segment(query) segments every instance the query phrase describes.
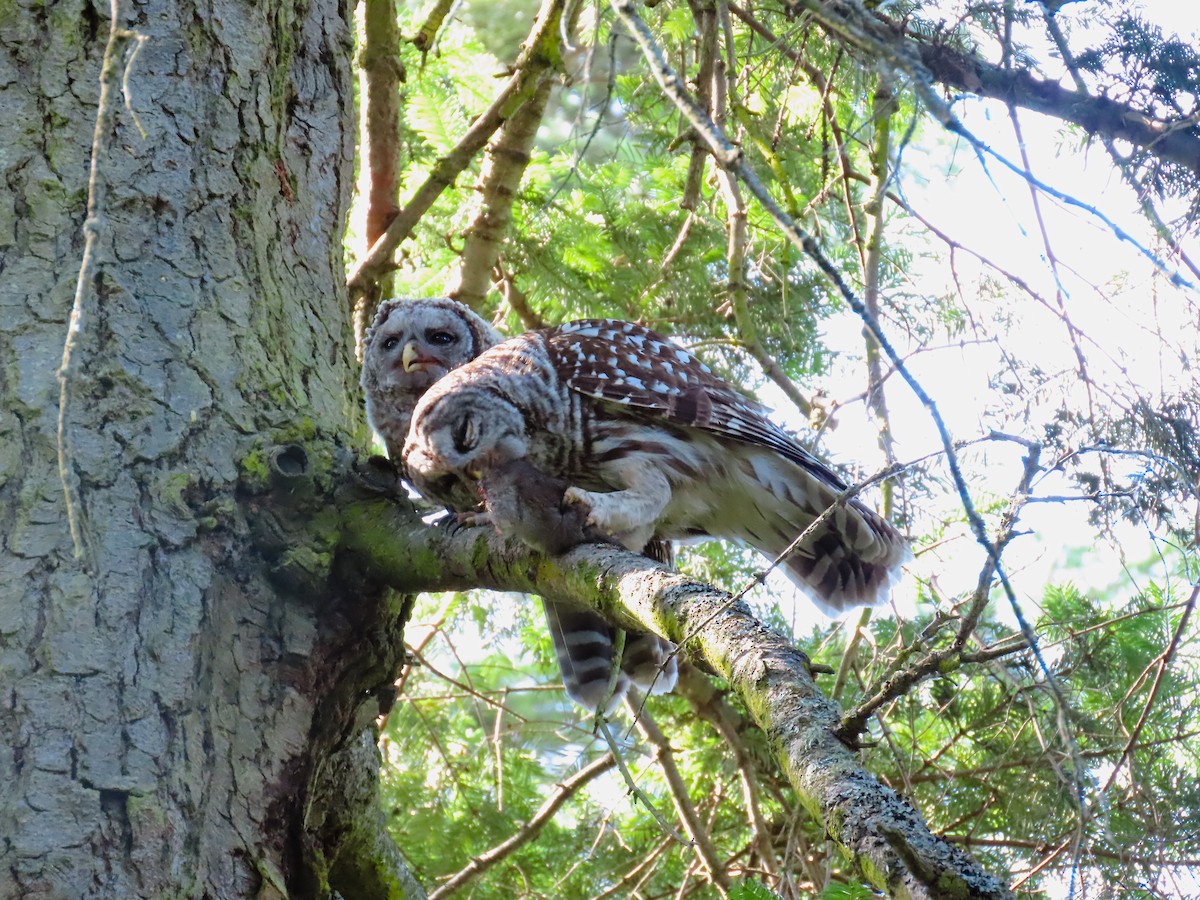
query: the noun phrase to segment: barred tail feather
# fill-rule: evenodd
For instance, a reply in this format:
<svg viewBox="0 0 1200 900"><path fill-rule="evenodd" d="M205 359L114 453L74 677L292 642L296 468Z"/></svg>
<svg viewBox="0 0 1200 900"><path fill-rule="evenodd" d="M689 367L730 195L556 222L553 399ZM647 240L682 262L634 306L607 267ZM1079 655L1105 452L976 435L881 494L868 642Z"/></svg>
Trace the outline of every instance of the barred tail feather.
<svg viewBox="0 0 1200 900"><path fill-rule="evenodd" d="M851 501L844 508L836 511L830 519L839 520L835 526L823 525L784 561L783 565L791 580L806 590L819 608L827 615L835 616L856 605L874 606L886 602L892 588L901 576L900 568L912 555L906 541L892 526L871 510ZM793 525L781 538L781 544L775 554L782 553L807 526Z"/></svg>
<svg viewBox="0 0 1200 900"><path fill-rule="evenodd" d="M623 671L618 673L615 689L609 694L609 684L613 663L615 627L593 612L543 599L544 610L566 692L573 701L593 712L603 703L605 715L611 714L619 704L628 686L628 677Z"/></svg>
<svg viewBox="0 0 1200 900"><path fill-rule="evenodd" d="M640 632L627 635L621 666L631 683L645 693L656 694L669 693L676 685L678 678L677 658L671 654L676 649L674 644L652 633Z"/></svg>
<svg viewBox="0 0 1200 900"><path fill-rule="evenodd" d="M886 602L893 585L899 580L901 566L913 556L905 539L890 523L853 498L835 509L781 565L786 573L826 615L835 616L856 605L877 605ZM797 465L774 456L758 455L743 460L743 468L751 477L736 526L725 533L751 545L771 559L777 558L809 527L818 515L834 504L840 491Z"/></svg>
<svg viewBox="0 0 1200 900"><path fill-rule="evenodd" d="M593 612L543 599L543 605L565 689L572 701L593 712L603 703L605 715L610 715L619 704L631 683L644 692L655 694L666 693L674 689L678 676L677 660L671 655L675 645L653 634L641 632L628 633L615 687L610 697L608 690L612 667L616 628Z"/></svg>

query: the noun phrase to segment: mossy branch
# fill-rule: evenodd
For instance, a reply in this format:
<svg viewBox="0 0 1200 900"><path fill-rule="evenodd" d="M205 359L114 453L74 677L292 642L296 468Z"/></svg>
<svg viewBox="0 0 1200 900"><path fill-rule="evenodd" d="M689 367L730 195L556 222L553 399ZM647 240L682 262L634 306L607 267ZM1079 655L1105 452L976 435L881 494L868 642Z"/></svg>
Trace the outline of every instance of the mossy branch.
<svg viewBox="0 0 1200 900"><path fill-rule="evenodd" d="M863 768L855 752L838 738L839 710L814 684L808 658L786 638L760 624L743 601L732 602L728 594L668 570L643 557L610 545L586 544L551 559L487 527L427 526L396 488L395 473L387 462L353 465L345 448L312 442L308 448L295 444L261 452L267 472L256 474L246 465L242 488L260 526L251 530L265 552L282 559L298 556L286 541L304 539L306 518L311 521L318 551L305 558L327 560L326 577L345 572L409 593L477 588L528 593L590 607L622 627L652 631L687 646L687 651L729 682L766 736L774 756L803 804L872 884L899 897L1007 898L1013 895L964 851L935 836L912 807ZM302 567L304 578L320 578L322 566ZM283 568L281 574L295 581L298 572Z"/></svg>
<svg viewBox="0 0 1200 900"><path fill-rule="evenodd" d="M728 594L664 569L641 556L606 545L583 545L558 558L546 558L487 529L427 526L385 498L352 501L342 507L342 551L353 554L358 567L404 592L461 590L475 588L532 593L589 606L623 627L652 630L677 642L696 631L688 650L730 682L767 736L782 770L806 807L824 825L834 843L855 860L870 882L898 897L1011 897L1004 885L961 850L934 836L913 808L863 768L855 753L835 736L840 711L813 683L807 658L786 639L763 626L742 602L730 606Z"/></svg>

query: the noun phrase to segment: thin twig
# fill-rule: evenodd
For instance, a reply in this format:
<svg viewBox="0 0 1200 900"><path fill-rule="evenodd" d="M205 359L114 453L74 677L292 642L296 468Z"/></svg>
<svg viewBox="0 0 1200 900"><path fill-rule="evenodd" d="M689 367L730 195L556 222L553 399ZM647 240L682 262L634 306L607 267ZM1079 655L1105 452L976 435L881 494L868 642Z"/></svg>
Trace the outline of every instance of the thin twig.
<svg viewBox="0 0 1200 900"><path fill-rule="evenodd" d="M428 900L440 900L474 879L536 837L563 804L588 783L609 770L616 764L615 756L610 751L560 783L557 789L542 805L526 824L505 841L475 858L465 867L428 895Z"/></svg>
<svg viewBox="0 0 1200 900"><path fill-rule="evenodd" d="M742 786L744 805L755 846L764 869L774 878L780 877L780 866L774 850L770 829L762 814L759 785L760 774L741 734L746 721L735 711L707 677L690 664L683 663L680 667L676 693L682 694L691 704L697 715L711 723L733 755L733 760Z"/></svg>
<svg viewBox="0 0 1200 900"><path fill-rule="evenodd" d="M137 33L124 27L125 14L120 0L111 0L109 33L101 64L100 87L92 144L88 188L87 216L83 226L85 242L59 370L60 391L57 430L57 450L59 474L63 489L68 523L76 557L88 572L95 572L96 561L83 507L78 475L74 469L74 431L69 418L73 388L81 373L84 363L80 344L85 331L100 312L98 246L105 223L105 211L109 185L103 171L115 126L116 110L114 96L127 72L122 72L121 59L129 43L140 38Z"/></svg>
<svg viewBox="0 0 1200 900"><path fill-rule="evenodd" d="M686 833L691 840L697 857L707 872L712 883L720 895L727 898L730 885L728 874L721 862L709 833L702 824L688 793L688 787L674 759L674 753L666 737L650 715L642 707L640 692L631 687L626 695L625 701L633 716L638 730L655 749L654 757L660 768L666 781L675 805L676 811Z"/></svg>
<svg viewBox="0 0 1200 900"><path fill-rule="evenodd" d="M1134 192L1144 215L1151 224L1160 239L1164 241L1199 281L1200 269L1185 251L1159 215L1150 198L1149 191L1144 187L1137 184L1127 160L1119 152L1112 137L1106 134L1101 134L1102 142L1119 173ZM1043 5L1043 15L1047 31L1053 40L1066 67L1079 92L1087 94L1087 88L1074 57L1067 43L1066 38L1053 13Z"/></svg>
<svg viewBox="0 0 1200 900"><path fill-rule="evenodd" d="M614 757L618 768L632 796L644 806L659 825L664 834L683 846L692 847L693 843L678 832L637 785L621 754L621 748L603 716L597 715L597 729L607 742Z"/></svg>
<svg viewBox="0 0 1200 900"><path fill-rule="evenodd" d="M460 689L465 694L488 705L501 712L506 712L522 722L528 722L528 719L517 713L500 702L489 697L485 694L441 671L435 667L422 655L418 649L408 646L406 650L412 659L437 678Z"/></svg>
<svg viewBox="0 0 1200 900"><path fill-rule="evenodd" d="M658 858L676 843L670 838L666 838L644 859L627 872L620 880L594 898L594 900L605 900L609 897L619 894L631 897L636 897L636 883L631 890L625 890L633 882L641 883L647 875L653 872Z"/></svg>
<svg viewBox="0 0 1200 900"><path fill-rule="evenodd" d="M838 733L845 740L854 741L863 731L869 718L886 704L908 692L913 686L933 674L945 671L947 665L955 660L961 663L963 650L988 603L996 565L990 556L985 562L966 613L962 617L951 645L942 649L930 651L914 664L895 672L869 692L869 697L843 716ZM1004 548L1012 538L1020 512L1027 501L1031 483L1039 470L1040 447L1033 445L1028 448L1021 477L1010 499L1009 506L1001 520L995 543L996 548Z"/></svg>
<svg viewBox="0 0 1200 900"><path fill-rule="evenodd" d="M1185 604L1178 624L1168 645L1156 659L1157 669L1150 691L1137 722L1126 743L1121 755L1100 791L1101 796L1110 789L1123 765L1127 762L1146 724L1151 709L1157 697L1166 671L1178 648L1200 593L1200 584L1194 586Z"/></svg>

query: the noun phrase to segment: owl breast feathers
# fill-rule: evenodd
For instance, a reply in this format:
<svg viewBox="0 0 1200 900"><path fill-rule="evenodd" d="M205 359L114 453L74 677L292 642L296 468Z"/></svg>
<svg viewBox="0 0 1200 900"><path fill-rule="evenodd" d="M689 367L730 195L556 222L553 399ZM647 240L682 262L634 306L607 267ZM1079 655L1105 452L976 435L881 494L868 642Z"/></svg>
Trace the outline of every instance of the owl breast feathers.
<svg viewBox="0 0 1200 900"><path fill-rule="evenodd" d="M610 320L585 320L521 336L497 345L435 383L418 403L404 450L404 464L416 489L458 510L479 504L478 480L492 469L523 458L551 477L567 480L566 499L589 510L587 522L635 551L652 538L674 539L708 535L742 542L774 559L828 507L833 511L783 564L788 574L824 611L833 614L855 604L881 602L910 552L904 539L889 523L855 499L837 504L845 483L768 417L767 409L745 398L680 346L640 325Z"/></svg>

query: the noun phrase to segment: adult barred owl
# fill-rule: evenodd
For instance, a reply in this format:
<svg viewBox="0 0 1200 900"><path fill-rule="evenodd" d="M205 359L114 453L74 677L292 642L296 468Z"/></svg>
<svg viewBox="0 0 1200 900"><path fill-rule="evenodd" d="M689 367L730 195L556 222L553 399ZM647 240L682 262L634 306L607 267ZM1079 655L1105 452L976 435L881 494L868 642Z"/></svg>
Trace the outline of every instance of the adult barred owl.
<svg viewBox="0 0 1200 900"><path fill-rule="evenodd" d="M651 538L723 537L746 543L772 559L779 555L828 507L834 511L784 563L786 573L826 612L833 615L851 606L882 602L910 551L901 535L880 516L855 499L836 503L846 484L768 417L767 409L745 398L688 352L653 331L631 322L586 320L519 336L496 346L437 383L418 403L403 458L413 485L423 494L462 509L476 500L479 478L494 468L524 457L540 470L570 483L564 497L588 510L587 522L634 550Z"/></svg>
<svg viewBox="0 0 1200 900"><path fill-rule="evenodd" d="M361 384L365 392L367 417L371 425L383 440L391 458L399 463L413 410L418 401L434 382L504 339L498 331L464 304L445 298L425 299L390 299L381 303L365 338Z"/></svg>
<svg viewBox="0 0 1200 900"><path fill-rule="evenodd" d="M413 411L422 395L439 379L502 341L504 336L468 307L448 298L392 299L382 302L365 337L361 383L365 393L368 421L384 442L390 457L399 463ZM604 539L587 527L575 508L553 512L561 505L566 483L556 484L536 470L522 469L493 478L493 488L512 531L545 552L558 553L584 540ZM542 600L568 696L592 710L607 698L616 629L593 612ZM655 635L631 633L626 643L613 702L620 699L628 682L655 692L669 691L676 682L676 662L670 652L674 646ZM470 509L481 499L476 493L467 504L447 504L458 512ZM553 546L540 545L535 536L554 533Z"/></svg>

